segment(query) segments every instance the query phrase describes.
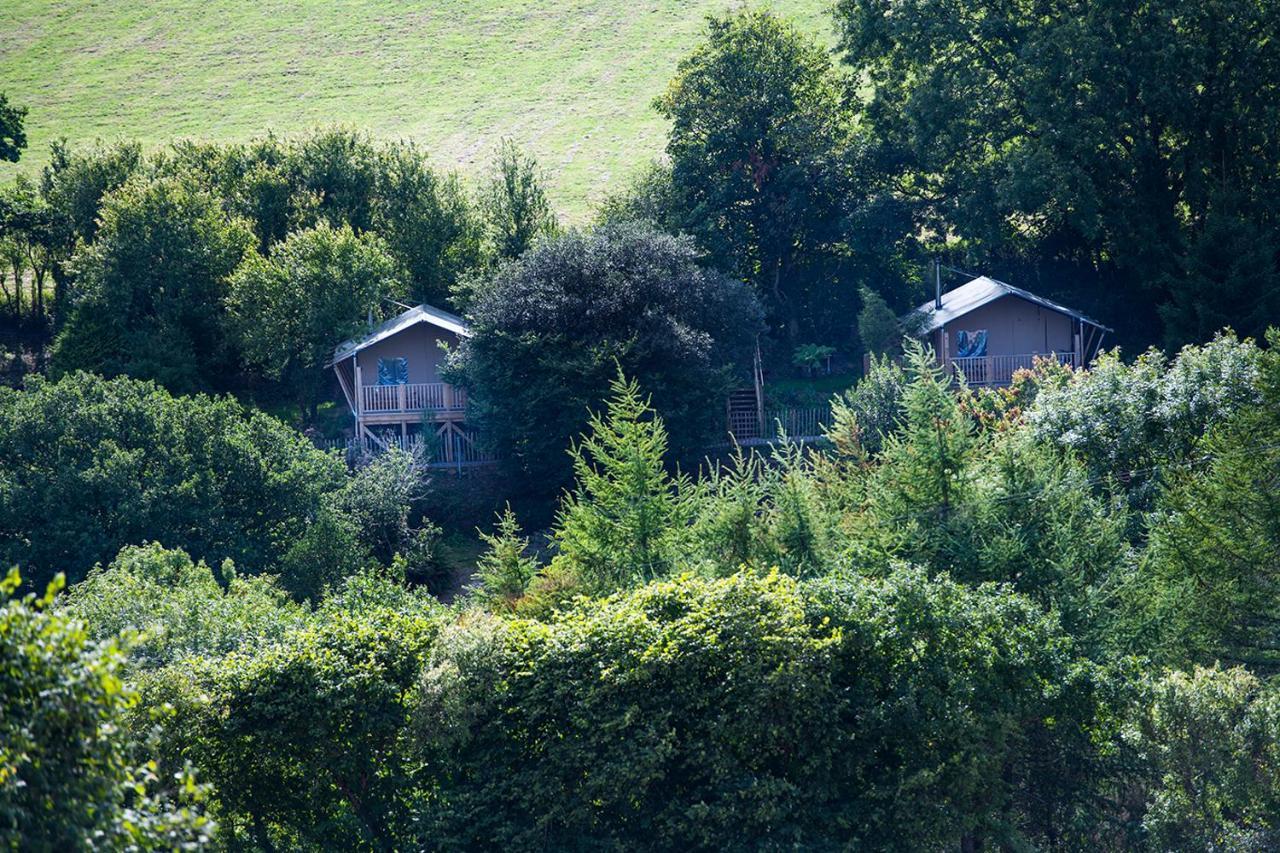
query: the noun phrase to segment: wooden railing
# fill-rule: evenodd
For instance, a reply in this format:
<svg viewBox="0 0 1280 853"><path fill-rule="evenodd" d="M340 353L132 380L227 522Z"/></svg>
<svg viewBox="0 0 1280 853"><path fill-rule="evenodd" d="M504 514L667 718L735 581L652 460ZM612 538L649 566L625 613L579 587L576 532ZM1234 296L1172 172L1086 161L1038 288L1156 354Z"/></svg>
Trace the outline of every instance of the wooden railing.
<svg viewBox="0 0 1280 853"><path fill-rule="evenodd" d="M772 443L780 439L779 428L789 440L804 441L816 440L825 434L825 427L830 422L831 412L830 405L798 408L793 407L766 409L764 413L764 433L753 420L729 424L729 432L733 440L742 446Z"/></svg>
<svg viewBox="0 0 1280 853"><path fill-rule="evenodd" d="M465 390L445 383L421 383L394 385L366 385L362 387L362 412L367 413L422 412L431 411L460 411L466 408Z"/></svg>
<svg viewBox="0 0 1280 853"><path fill-rule="evenodd" d="M998 355L956 358L952 358L949 363L955 372L962 373L970 386L1007 385L1011 383L1013 375L1018 369L1031 369L1037 359L1056 359L1059 363L1075 368L1080 367L1075 353L1054 353L1050 354L1030 354Z"/></svg>

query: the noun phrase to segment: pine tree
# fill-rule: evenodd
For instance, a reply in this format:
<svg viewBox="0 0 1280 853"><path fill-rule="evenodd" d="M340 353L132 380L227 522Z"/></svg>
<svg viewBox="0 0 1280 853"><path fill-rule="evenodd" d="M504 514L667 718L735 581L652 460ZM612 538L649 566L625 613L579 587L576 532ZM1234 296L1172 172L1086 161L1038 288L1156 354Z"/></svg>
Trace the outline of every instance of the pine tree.
<svg viewBox="0 0 1280 853"><path fill-rule="evenodd" d="M717 465L708 473L694 526L693 540L698 550L716 573L725 575L733 573L742 567L760 565L763 552L761 517L764 498L760 457L756 452L744 453L741 447L735 446L729 465Z"/></svg>
<svg viewBox="0 0 1280 853"><path fill-rule="evenodd" d="M949 551L951 543L950 529L957 509L966 503L972 486L970 474L977 446L973 420L961 407L947 371L936 363L931 349L913 340L905 343L907 383L903 391L901 421L896 431L885 437L878 470L868 486L871 509L880 535L889 538L880 547L891 554L908 550L930 563L932 555Z"/></svg>
<svg viewBox="0 0 1280 853"><path fill-rule="evenodd" d="M499 513L494 533L478 532L489 548L480 558L477 564L476 579L479 583L471 589L476 597L493 608L509 610L519 598L525 594L530 582L538 570L537 559L524 555L530 541L520 535L521 529L509 503L503 512Z"/></svg>
<svg viewBox="0 0 1280 853"><path fill-rule="evenodd" d="M605 414L594 413L589 420L590 431L571 449L576 486L564 499L554 534L560 550L559 560L569 565L589 591L605 592L665 575L688 553L689 527L693 510L693 488L684 476L670 477L663 463L668 444L666 430L635 382L628 382L620 371L613 383Z"/></svg>

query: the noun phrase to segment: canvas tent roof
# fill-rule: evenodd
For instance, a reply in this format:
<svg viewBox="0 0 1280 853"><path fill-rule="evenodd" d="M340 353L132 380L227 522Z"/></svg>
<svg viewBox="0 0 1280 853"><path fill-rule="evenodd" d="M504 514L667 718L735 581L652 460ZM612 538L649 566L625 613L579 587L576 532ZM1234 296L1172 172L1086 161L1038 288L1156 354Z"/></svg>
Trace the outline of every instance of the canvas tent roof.
<svg viewBox="0 0 1280 853"><path fill-rule="evenodd" d="M425 323L454 333L462 337L468 337L470 333L465 321L457 316L422 303L382 323L365 336L345 341L335 349L330 364L335 364L353 356L360 351L420 323Z"/></svg>
<svg viewBox="0 0 1280 853"><path fill-rule="evenodd" d="M940 310L932 299L918 308L916 312L925 319L920 329L921 333L931 332L960 317L982 306L1009 295L1013 295L1105 330L1112 331L1077 311L1012 285L985 276L981 276L942 294Z"/></svg>

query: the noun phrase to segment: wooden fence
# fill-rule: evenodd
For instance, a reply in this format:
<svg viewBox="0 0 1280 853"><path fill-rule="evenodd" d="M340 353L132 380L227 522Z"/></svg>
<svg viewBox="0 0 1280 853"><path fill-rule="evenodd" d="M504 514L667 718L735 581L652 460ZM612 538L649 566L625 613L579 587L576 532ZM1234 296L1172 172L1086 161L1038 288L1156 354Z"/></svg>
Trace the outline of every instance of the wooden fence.
<svg viewBox="0 0 1280 853"><path fill-rule="evenodd" d="M793 407L766 409L764 413L764 433L754 424L735 424L730 430L731 438L742 446L770 444L778 440L780 431L789 439L799 441L812 441L822 438L831 418L831 409L829 405L811 407Z"/></svg>

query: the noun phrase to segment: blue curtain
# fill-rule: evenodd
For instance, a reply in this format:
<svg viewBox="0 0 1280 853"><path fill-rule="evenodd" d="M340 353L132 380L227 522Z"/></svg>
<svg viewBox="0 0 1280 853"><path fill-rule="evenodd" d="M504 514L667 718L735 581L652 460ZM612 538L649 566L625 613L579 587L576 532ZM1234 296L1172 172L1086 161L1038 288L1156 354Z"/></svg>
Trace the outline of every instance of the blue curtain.
<svg viewBox="0 0 1280 853"><path fill-rule="evenodd" d="M986 356L987 352L987 344L988 334L987 330L967 331L962 330L957 332L956 341L956 355L961 358Z"/></svg>
<svg viewBox="0 0 1280 853"><path fill-rule="evenodd" d="M399 385L408 384L408 371L407 358L379 358L378 363L378 385Z"/></svg>

